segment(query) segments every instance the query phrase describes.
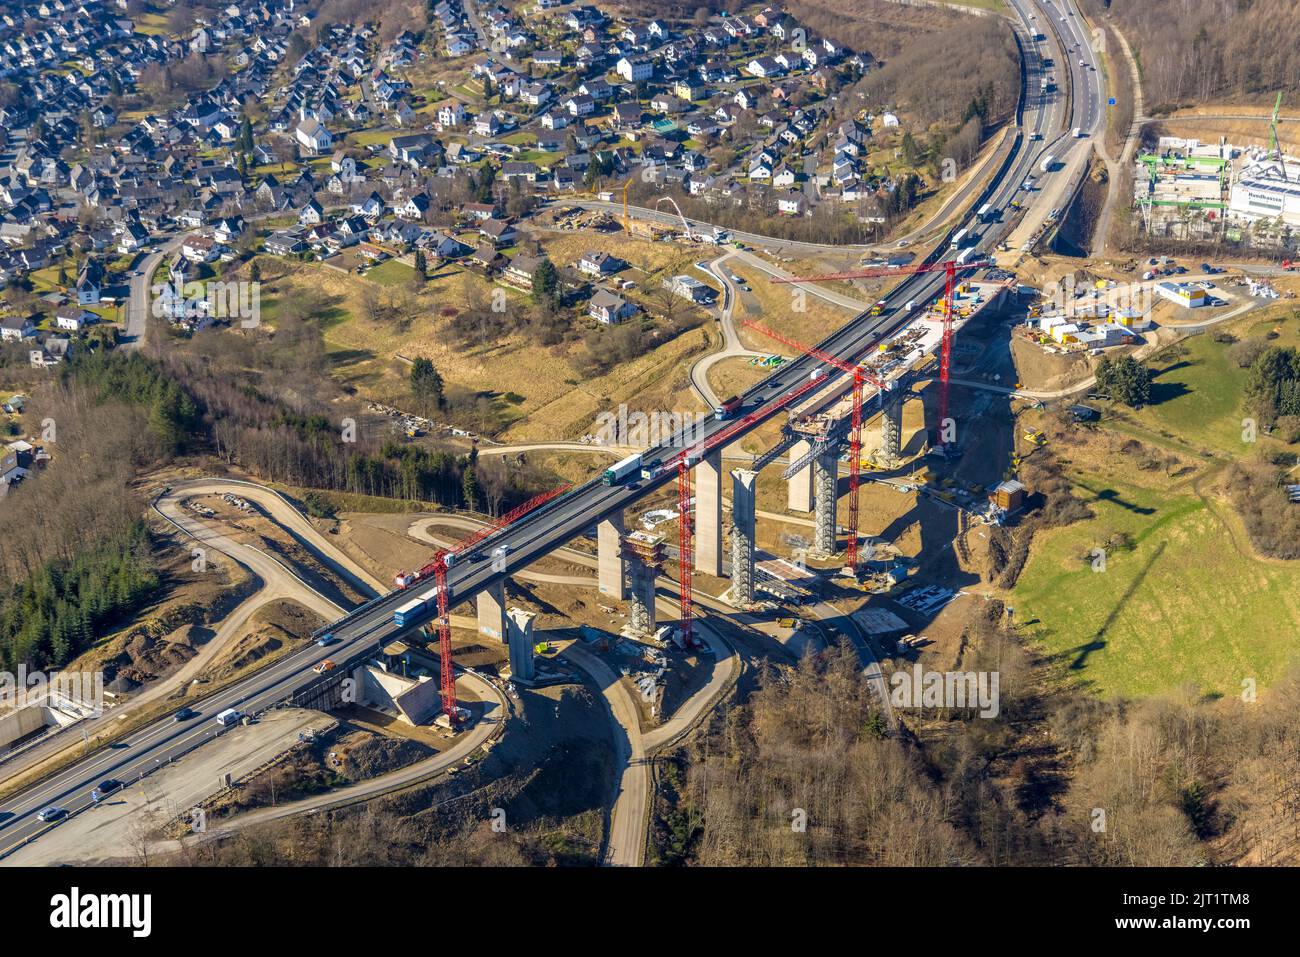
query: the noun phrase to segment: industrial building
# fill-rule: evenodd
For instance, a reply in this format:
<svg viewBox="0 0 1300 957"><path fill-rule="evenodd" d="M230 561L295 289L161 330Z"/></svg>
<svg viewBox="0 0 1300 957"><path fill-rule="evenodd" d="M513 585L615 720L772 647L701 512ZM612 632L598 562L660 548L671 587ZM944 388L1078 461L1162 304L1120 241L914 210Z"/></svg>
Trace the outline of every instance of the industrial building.
<svg viewBox="0 0 1300 957"><path fill-rule="evenodd" d="M1195 139L1165 136L1160 138L1155 151L1139 155L1135 164L1134 203L1148 231L1175 230L1185 238L1210 237L1225 229L1231 238L1237 238L1242 226L1279 223L1290 228L1300 227L1300 160L1260 147L1237 147L1220 138L1219 143L1203 143Z"/></svg>
<svg viewBox="0 0 1300 957"><path fill-rule="evenodd" d="M1154 287L1155 294L1184 308L1197 308L1205 306L1209 301L1207 291L1203 286L1193 283L1178 283L1165 281L1157 283Z"/></svg>
<svg viewBox="0 0 1300 957"><path fill-rule="evenodd" d="M1289 157L1280 162L1275 159L1265 159L1252 162L1242 168L1231 188L1228 210L1230 216L1248 221L1280 219L1283 224L1292 228L1300 227L1300 164Z"/></svg>

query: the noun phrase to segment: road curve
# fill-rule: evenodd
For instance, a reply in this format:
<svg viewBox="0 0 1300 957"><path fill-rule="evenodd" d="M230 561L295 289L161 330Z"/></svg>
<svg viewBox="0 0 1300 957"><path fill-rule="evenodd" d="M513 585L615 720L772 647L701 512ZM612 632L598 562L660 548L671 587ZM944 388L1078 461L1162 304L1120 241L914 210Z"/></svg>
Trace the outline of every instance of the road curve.
<svg viewBox="0 0 1300 957"><path fill-rule="evenodd" d="M365 581L377 581L317 531L302 514L274 490L234 479L202 478L177 484L162 494L154 505L160 515L190 536L246 566L265 586L235 610L239 621L228 621L203 650L209 661L219 651L222 641L238 634L238 627L262 604L277 596L293 598L332 620L343 610L306 584L277 559L252 546L239 543L205 524L181 507L182 500L193 495L233 493L256 503L335 571ZM85 808L84 794L93 783L113 773L127 781L178 758L216 733L206 717L197 724L177 725L167 716L124 738L116 748L102 749L0 803L0 859L60 825L41 825L33 819L34 809L56 802L67 808L74 816ZM213 701L233 696L240 701L254 701L300 667L293 659L325 654L311 645L213 695ZM421 764L420 770L403 769L407 774L432 775L462 759L496 732L496 721L485 718L468 734L466 749L456 747ZM484 700L496 700L503 716L509 708L501 692L478 675L462 670L456 680L472 684ZM354 800L368 792L392 787L390 776L357 785L336 803ZM127 713L123 705L98 721L117 721ZM156 687L136 700L155 700L166 692ZM244 687L251 690L243 697L238 697Z"/></svg>

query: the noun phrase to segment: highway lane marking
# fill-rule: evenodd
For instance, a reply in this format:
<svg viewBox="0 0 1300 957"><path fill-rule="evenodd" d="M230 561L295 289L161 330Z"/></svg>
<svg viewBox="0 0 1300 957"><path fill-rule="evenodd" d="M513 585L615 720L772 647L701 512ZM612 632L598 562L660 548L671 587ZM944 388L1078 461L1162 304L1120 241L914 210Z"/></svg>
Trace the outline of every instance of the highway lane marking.
<svg viewBox="0 0 1300 957"><path fill-rule="evenodd" d="M14 816L0 825L0 831L20 822L38 806L74 793L95 777L133 765L146 765L152 751L165 744L177 747L212 729L202 724L190 735L183 733L166 740L157 740L174 731L174 719L169 715L122 741L106 746L104 751L64 769L56 778L42 782L16 795L0 809L13 811ZM221 704L250 706L267 696L278 696L285 681L302 675L301 664L294 657L312 657L314 653L321 653L321 659L346 649L350 652L374 631L373 626L332 651L309 645L232 687L215 693L212 698L194 702L208 707L216 707ZM132 754L123 756L119 762L113 751L134 749ZM246 688L244 684L264 682L264 687L255 690ZM25 810L17 810L21 805L34 798L33 804Z"/></svg>
<svg viewBox="0 0 1300 957"><path fill-rule="evenodd" d="M105 759L111 759L110 755L103 755L95 762L99 769L93 773L80 772L82 781L51 798L43 796L26 810L17 813L5 823L5 827L21 822L40 806L74 793L96 777L111 771L125 769L138 774L137 783L150 772L187 754L199 745L193 743L199 736L214 740L224 732L214 730L208 725L200 725L188 734L183 734L167 742L157 742L156 747L165 743L170 745L171 755L155 756L145 752L133 754L118 764L107 767L103 766ZM67 817L27 836L0 851L0 856L39 837L51 828L77 814L82 813L94 806L94 802L85 803L88 799L83 797L82 802L66 802ZM274 700L268 701L262 700L278 696L277 684L289 675L280 677L271 685L240 700L235 704L274 704ZM164 722L157 729L149 729L145 739L127 744L128 747L143 745L148 737L168 728ZM42 795L48 794L51 787L61 787L61 782L48 782L38 793ZM77 769L75 765L64 773L71 774ZM286 665L290 662L286 659L279 664ZM31 797L30 791L23 796Z"/></svg>

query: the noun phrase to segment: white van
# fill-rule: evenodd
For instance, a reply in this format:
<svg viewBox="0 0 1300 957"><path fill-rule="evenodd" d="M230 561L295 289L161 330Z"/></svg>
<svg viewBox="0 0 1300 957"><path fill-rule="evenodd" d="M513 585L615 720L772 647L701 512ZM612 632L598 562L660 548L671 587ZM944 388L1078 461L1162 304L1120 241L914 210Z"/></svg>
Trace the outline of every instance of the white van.
<svg viewBox="0 0 1300 957"><path fill-rule="evenodd" d="M216 715L215 719L217 723L225 727L231 726L237 724L243 716L239 709L230 708L223 711Z"/></svg>

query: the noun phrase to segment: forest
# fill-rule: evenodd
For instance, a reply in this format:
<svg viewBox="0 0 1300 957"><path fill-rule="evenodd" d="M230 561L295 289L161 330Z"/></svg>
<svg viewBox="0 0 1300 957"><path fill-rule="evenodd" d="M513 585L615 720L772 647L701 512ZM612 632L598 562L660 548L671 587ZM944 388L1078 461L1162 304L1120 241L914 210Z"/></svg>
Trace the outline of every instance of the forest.
<svg viewBox="0 0 1300 957"><path fill-rule="evenodd" d="M1262 426L1271 427L1280 417L1300 417L1300 352L1293 348L1269 346L1258 353L1249 365L1244 392L1248 409L1259 421Z"/></svg>
<svg viewBox="0 0 1300 957"><path fill-rule="evenodd" d="M1300 23L1294 0L1083 0L1088 15L1107 15L1123 32L1139 59L1146 112L1156 114L1176 107L1223 100L1271 103L1277 92L1300 94Z"/></svg>
<svg viewBox="0 0 1300 957"><path fill-rule="evenodd" d="M70 563L48 560L34 575L0 593L0 669L13 673L20 663L40 670L59 669L94 642L97 630L114 623L118 617L140 606L161 583L151 558L149 533L142 521L128 526L112 539L78 552Z"/></svg>
<svg viewBox="0 0 1300 957"><path fill-rule="evenodd" d="M410 445L392 430L389 420L366 415L363 405L330 375L319 324L313 316L317 306L308 295L281 303L273 334L263 330L249 337L218 329L206 330L189 339L177 338L157 350L159 366L202 408L203 449L228 465L246 469L266 481L311 488L420 501L494 512L531 498L549 479L530 468L479 467L474 456L435 447Z"/></svg>
<svg viewBox="0 0 1300 957"><path fill-rule="evenodd" d="M34 394L25 416L41 423L42 437L54 457L51 466L10 490L0 517L0 667L11 670L20 662L35 668L61 667L85 649L100 630L149 599L159 584L149 533L141 521L145 502L132 486L138 470L156 466L193 440L191 410L174 383L160 375L155 365L139 357L87 355L74 360L60 379Z"/></svg>
<svg viewBox="0 0 1300 957"><path fill-rule="evenodd" d="M663 787L654 824L660 862L669 865L922 865L1175 866L1295 863L1300 823L1286 803L1300 764L1291 742L1299 729L1300 671L1256 696L1211 700L1191 688L1166 698L1103 701L1066 682L1052 663L1041 660L1005 625L1002 604L993 600L967 630L954 670L999 670L1003 711L995 718L981 718L973 709L911 714L893 730L863 679L855 652L849 646L759 675L755 691L660 768Z"/></svg>
<svg viewBox="0 0 1300 957"><path fill-rule="evenodd" d="M1019 94L1020 77L1017 47L1011 30L997 18L968 17L942 30L920 35L877 69L869 71L855 86L846 89L842 99L852 103L854 95L860 92L867 108L888 105L908 112L922 130L935 126L956 131L977 115L986 130L1013 117ZM961 70L951 68L960 61Z"/></svg>

